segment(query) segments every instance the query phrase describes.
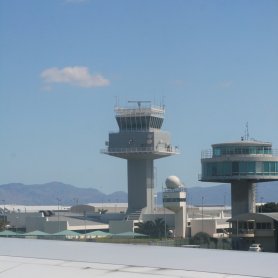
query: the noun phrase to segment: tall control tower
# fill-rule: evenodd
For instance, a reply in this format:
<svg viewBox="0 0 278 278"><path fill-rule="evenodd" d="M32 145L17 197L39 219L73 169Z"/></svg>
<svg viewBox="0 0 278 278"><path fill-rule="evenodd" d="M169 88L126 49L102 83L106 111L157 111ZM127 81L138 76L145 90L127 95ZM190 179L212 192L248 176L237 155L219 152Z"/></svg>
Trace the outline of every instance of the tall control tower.
<svg viewBox="0 0 278 278"><path fill-rule="evenodd" d="M115 133L109 133L109 142L106 143L107 148L101 152L109 155L125 159L127 160L128 182L128 214L136 213L140 215L142 210L147 213L152 213L154 208L154 160L179 153L176 147L172 147L169 133L161 130L164 118L165 108L160 106L158 107L152 106L150 101L129 101L129 107L115 107L115 116L119 127L119 131Z"/></svg>
<svg viewBox="0 0 278 278"><path fill-rule="evenodd" d="M245 213L256 213L256 183L261 182L273 181L278 180L278 151L272 149L272 144L267 142L254 141L241 139L243 140L238 142L216 144L212 145L212 150L202 152L201 165L202 163L202 173L200 179L202 181L210 182L231 183L231 191L232 217Z"/></svg>

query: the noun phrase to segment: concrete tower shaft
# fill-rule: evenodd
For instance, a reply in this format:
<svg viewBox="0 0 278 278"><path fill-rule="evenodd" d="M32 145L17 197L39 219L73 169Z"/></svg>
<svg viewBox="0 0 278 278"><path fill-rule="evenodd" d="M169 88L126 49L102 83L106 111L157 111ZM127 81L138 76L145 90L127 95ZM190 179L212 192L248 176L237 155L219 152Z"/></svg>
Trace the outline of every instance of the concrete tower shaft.
<svg viewBox="0 0 278 278"><path fill-rule="evenodd" d="M139 211L145 208L149 214L153 211L154 176L153 172L154 168L153 164L153 160L177 154L179 150L171 145L171 139L169 133L161 130L164 118L165 111L164 107L156 107L151 105L150 102L140 101L136 101L138 107L115 107L115 116L119 127L119 131L109 133L109 140L106 144L108 149L102 150L103 153L113 156L125 159L127 160L128 180L128 212Z"/></svg>
<svg viewBox="0 0 278 278"><path fill-rule="evenodd" d="M256 208L255 184L259 182L273 181L278 180L278 151L272 149L272 144L267 142L253 141L241 141L237 142L216 144L212 145L212 150L202 152L202 157L201 161L202 165L202 173L200 177L200 181L228 183L231 183L232 211L232 216L244 213L255 212Z"/></svg>
<svg viewBox="0 0 278 278"><path fill-rule="evenodd" d="M235 181L231 182L231 200L232 212L232 216L234 216L245 213L246 212L255 213L256 211L256 184L251 182L246 181L242 180L244 181Z"/></svg>
<svg viewBox="0 0 278 278"><path fill-rule="evenodd" d="M175 236L185 238L186 236L186 192L185 188L183 186L173 189L165 189L163 192L163 206L168 209L174 212L175 212Z"/></svg>

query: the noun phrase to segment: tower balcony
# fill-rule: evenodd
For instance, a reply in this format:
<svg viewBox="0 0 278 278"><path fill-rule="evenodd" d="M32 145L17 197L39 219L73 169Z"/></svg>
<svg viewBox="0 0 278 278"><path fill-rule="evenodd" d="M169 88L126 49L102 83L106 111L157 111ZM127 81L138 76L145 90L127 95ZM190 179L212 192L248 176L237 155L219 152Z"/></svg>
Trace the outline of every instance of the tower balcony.
<svg viewBox="0 0 278 278"><path fill-rule="evenodd" d="M206 175L202 174L198 174L198 179L199 181L212 182L218 182L229 183L233 181L246 180L252 181L255 182L261 182L265 181L265 182L269 181L278 180L278 171L276 172L240 172L229 174L210 175L210 174Z"/></svg>
<svg viewBox="0 0 278 278"><path fill-rule="evenodd" d="M243 180L254 182L273 181L278 179L278 149L272 149L271 143L256 141L239 141L241 142L225 143L212 145L212 149L210 150L203 151L201 155L202 175L198 177L200 181L219 182L225 182Z"/></svg>
<svg viewBox="0 0 278 278"><path fill-rule="evenodd" d="M155 147L131 147L115 148L109 147L101 150L101 153L122 158L126 158L126 159L135 157L138 158L147 158L149 157L154 159L167 156L175 155L180 153L178 148L177 147L169 146L166 147L162 146L159 146Z"/></svg>

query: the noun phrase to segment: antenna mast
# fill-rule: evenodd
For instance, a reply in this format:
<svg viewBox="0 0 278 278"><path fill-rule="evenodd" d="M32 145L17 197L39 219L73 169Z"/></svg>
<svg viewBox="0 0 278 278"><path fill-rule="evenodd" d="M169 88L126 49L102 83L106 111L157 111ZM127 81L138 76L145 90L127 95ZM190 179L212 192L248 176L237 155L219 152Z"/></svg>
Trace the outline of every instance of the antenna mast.
<svg viewBox="0 0 278 278"><path fill-rule="evenodd" d="M248 121L245 126L245 134L244 138L247 142L249 139L249 128Z"/></svg>

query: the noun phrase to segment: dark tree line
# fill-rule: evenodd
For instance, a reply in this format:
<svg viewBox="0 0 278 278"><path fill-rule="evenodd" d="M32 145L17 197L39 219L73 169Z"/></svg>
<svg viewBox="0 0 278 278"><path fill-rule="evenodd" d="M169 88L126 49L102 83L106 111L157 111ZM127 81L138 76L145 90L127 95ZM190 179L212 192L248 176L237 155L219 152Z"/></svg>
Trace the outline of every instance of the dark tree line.
<svg viewBox="0 0 278 278"><path fill-rule="evenodd" d="M4 220L0 220L0 231L5 230L5 228L7 224Z"/></svg>
<svg viewBox="0 0 278 278"><path fill-rule="evenodd" d="M272 202L270 202L265 204L261 206L260 205L258 211L261 212L265 213L272 212L278 212L278 203Z"/></svg>
<svg viewBox="0 0 278 278"><path fill-rule="evenodd" d="M154 220L156 221L150 221L142 222L138 223L138 227L134 230L138 233L141 233L153 238L160 238L167 236L169 232L169 228L167 224L166 226L165 223L163 219L162 218L158 218Z"/></svg>

